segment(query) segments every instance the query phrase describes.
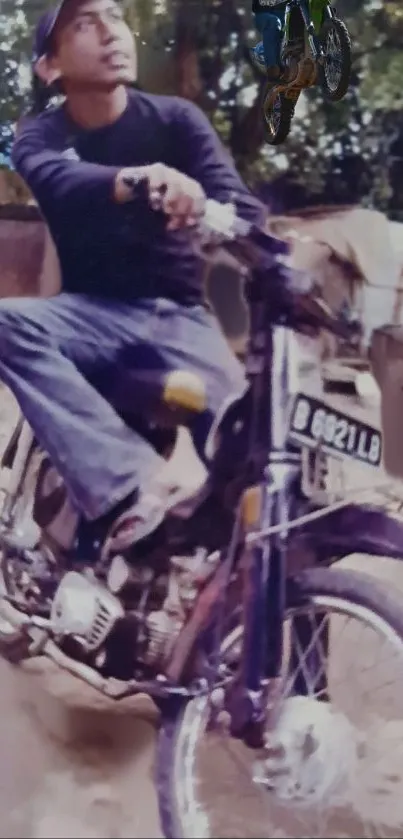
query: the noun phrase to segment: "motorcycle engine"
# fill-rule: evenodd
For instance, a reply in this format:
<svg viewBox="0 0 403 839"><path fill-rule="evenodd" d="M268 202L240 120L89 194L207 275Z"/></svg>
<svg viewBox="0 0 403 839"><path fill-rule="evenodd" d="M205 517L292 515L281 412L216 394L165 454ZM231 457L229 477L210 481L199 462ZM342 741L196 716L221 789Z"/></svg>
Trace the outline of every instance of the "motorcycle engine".
<svg viewBox="0 0 403 839"><path fill-rule="evenodd" d="M179 634L192 609L200 588L216 567L217 558L213 561L196 551L193 556L171 558L168 574L158 576L149 568L132 567L121 557L114 557L106 584L97 578L92 571L81 573L74 571L67 572L59 585L51 607L51 625L56 642L70 655L93 666L105 675L120 679L141 678L147 673L161 672Z"/></svg>
<svg viewBox="0 0 403 839"><path fill-rule="evenodd" d="M75 637L85 651L90 652L99 649L105 641L117 620L124 615L124 609L118 598L108 591L106 587L94 577L90 578L72 570L64 576L58 588L53 601L51 611L51 624L55 636L60 639L70 636Z"/></svg>
<svg viewBox="0 0 403 839"><path fill-rule="evenodd" d="M180 618L161 609L161 610L152 612L148 617L146 621L148 640L145 660L147 664L157 666L162 663L167 658L182 627L183 622Z"/></svg>
<svg viewBox="0 0 403 839"><path fill-rule="evenodd" d="M166 596L161 609L150 613L147 618L146 623L148 635L148 641L145 660L148 665L163 666L169 655L182 628L192 611L201 587L215 570L220 560L219 552L209 557L204 549L197 549L192 556L172 556L170 562L170 571Z"/></svg>

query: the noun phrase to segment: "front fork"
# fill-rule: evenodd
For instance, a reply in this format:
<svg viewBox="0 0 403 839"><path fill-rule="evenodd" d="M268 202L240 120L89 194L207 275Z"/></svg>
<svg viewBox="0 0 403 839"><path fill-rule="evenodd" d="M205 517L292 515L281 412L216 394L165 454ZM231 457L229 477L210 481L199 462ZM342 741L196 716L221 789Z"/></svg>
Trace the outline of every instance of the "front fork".
<svg viewBox="0 0 403 839"><path fill-rule="evenodd" d="M309 42L314 60L320 63L323 62L324 56L320 39L317 33L317 30L315 26L314 20L311 14L309 0L300 0L300 9L304 22L308 37Z"/></svg>
<svg viewBox="0 0 403 839"><path fill-rule="evenodd" d="M262 489L262 512L260 528L264 531L272 527L277 531L270 537L261 539L249 549L245 568L244 603L244 631L241 672L239 683L236 687L237 702L232 704L230 710L232 722L231 729L233 735L240 737L254 749L264 745L264 732L275 725L278 707L278 692L282 685L282 672L284 657L284 630L286 605L287 557L287 523L290 518L291 485L298 476L300 468L295 462L269 463L266 474L267 482ZM308 628L298 624L298 618L292 631L299 633L299 644L304 641L302 633ZM297 679L294 683L294 692L307 693L306 685ZM306 636L305 642L309 645L310 637Z"/></svg>
<svg viewBox="0 0 403 839"><path fill-rule="evenodd" d="M232 734L243 739L251 747L262 747L269 714L273 718L278 707L277 690L281 680L283 661L283 640L286 600L288 524L292 516L293 486L300 476L301 470L300 454L290 451L288 440L289 413L292 397L298 388L298 347L295 336L283 326L273 329L271 345L271 370L270 397L271 409L269 434L271 445L263 482L260 487L261 505L260 520L255 523L255 530L264 534L274 527L274 532L256 540L250 547L246 558L244 594L244 632L241 671L227 707L230 712ZM304 690L301 683L294 688Z"/></svg>

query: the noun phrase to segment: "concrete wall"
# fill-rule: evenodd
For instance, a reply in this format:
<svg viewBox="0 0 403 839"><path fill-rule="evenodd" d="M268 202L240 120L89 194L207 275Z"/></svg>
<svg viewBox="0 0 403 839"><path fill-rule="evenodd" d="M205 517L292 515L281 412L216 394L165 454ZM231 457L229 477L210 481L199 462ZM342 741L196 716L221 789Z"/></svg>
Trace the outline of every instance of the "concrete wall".
<svg viewBox="0 0 403 839"><path fill-rule="evenodd" d="M36 207L23 205L0 206L0 297L35 295L48 296L55 293L60 287L60 273L58 261L54 246L46 226L42 220Z"/></svg>
<svg viewBox="0 0 403 839"><path fill-rule="evenodd" d="M7 213L3 207L0 219L0 297L37 293L37 286L42 267L44 251L44 225L35 217L36 213L29 208L20 208L16 210L7 208ZM20 218L15 217L20 213Z"/></svg>

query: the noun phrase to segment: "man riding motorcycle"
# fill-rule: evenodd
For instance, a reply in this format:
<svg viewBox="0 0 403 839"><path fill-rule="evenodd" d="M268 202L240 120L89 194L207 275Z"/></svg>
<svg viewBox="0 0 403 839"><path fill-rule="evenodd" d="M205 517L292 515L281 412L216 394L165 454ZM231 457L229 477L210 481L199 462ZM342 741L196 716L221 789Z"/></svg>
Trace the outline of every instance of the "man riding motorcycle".
<svg viewBox="0 0 403 839"><path fill-rule="evenodd" d="M229 396L245 388L244 372L229 348L216 321L204 303L201 262L190 234L204 210L206 196L224 203L233 201L240 216L263 223L266 211L244 186L206 117L196 106L180 98L145 94L130 87L136 80L136 55L134 41L116 0L63 0L56 9L43 14L36 31L33 68L36 75L49 90L63 93L64 103L27 118L20 127L13 149L13 164L29 186L50 229L60 259L62 292L49 299L17 298L0 301L0 377L12 390L31 428L65 482L71 501L81 516L74 550L78 561L95 561L110 532L126 550L156 531L166 515L186 494L185 487L164 480L164 462L151 445L122 421L122 412L143 403L141 384L130 383L130 369L145 366L164 371L181 368L198 374L207 383L207 411L197 416L191 432L200 457L214 417ZM132 180L146 178L148 202L133 199Z"/></svg>
<svg viewBox="0 0 403 839"><path fill-rule="evenodd" d="M282 32L285 21L285 0L252 0L252 10L255 20L257 29L262 36L262 40L250 52L253 63L259 70L265 74L270 82L277 82L281 76L281 63L280 56Z"/></svg>

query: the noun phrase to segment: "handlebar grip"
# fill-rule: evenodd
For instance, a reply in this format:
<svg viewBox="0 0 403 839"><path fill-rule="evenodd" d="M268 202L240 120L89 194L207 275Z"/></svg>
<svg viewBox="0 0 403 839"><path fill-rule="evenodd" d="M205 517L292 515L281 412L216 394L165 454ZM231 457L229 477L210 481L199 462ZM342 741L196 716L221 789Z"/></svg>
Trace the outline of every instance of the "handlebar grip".
<svg viewBox="0 0 403 839"><path fill-rule="evenodd" d="M128 175L123 178L123 184L131 190L133 195L133 200L137 197L144 197L146 193L147 181L147 176L143 175L139 176L132 175Z"/></svg>
<svg viewBox="0 0 403 839"><path fill-rule="evenodd" d="M149 184L147 175L128 175L123 178L124 185L130 189L132 194L132 200L140 199L147 203L151 204L153 211L159 211L162 207L162 200L167 188L164 185L154 192L153 199L150 203Z"/></svg>

